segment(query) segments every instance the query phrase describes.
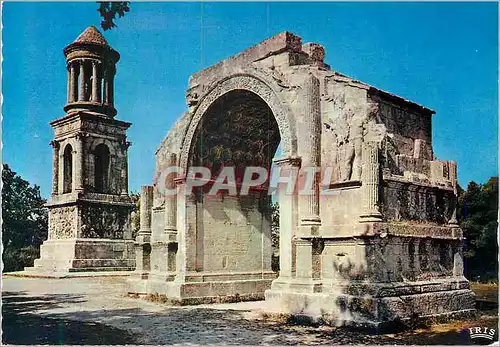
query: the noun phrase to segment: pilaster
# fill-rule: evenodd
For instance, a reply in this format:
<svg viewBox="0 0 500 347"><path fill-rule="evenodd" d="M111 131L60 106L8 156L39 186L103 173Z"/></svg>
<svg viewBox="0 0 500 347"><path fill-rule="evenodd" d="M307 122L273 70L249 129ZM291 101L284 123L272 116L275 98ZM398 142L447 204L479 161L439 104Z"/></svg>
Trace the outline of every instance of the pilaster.
<svg viewBox="0 0 500 347"><path fill-rule="evenodd" d="M54 140L50 142L50 143L53 148L53 164L52 185L52 196L57 195L59 192L59 183L58 185L59 179L59 152L60 146L59 142L58 142Z"/></svg>
<svg viewBox="0 0 500 347"><path fill-rule="evenodd" d="M278 281L288 280L295 276L295 246L294 239L297 229L297 217L298 213L297 198L297 194L288 194L286 189L279 189L279 207L280 211L279 218L279 233L280 269ZM291 171L299 172L301 163L300 158L283 158L281 159L274 160L274 163L279 166L281 171L290 172L290 176L294 176Z"/></svg>
<svg viewBox="0 0 500 347"><path fill-rule="evenodd" d="M310 186L311 190L299 196L300 236L308 236L316 234L321 223L319 212L319 177L320 173L318 169L321 162L321 119L320 96L320 84L318 79L310 73L305 81L304 88L304 118L306 133L303 140L301 171L301 179L311 182Z"/></svg>
<svg viewBox="0 0 500 347"><path fill-rule="evenodd" d="M458 221L456 216L457 208L457 166L456 162L452 161L448 161L449 171L449 176L454 192L454 198L452 210L452 215L448 223L450 226L459 227Z"/></svg>
<svg viewBox="0 0 500 347"><path fill-rule="evenodd" d="M75 138L75 159L74 157L75 162L74 169L75 167L74 174L74 190L77 192L83 192L84 188L83 189L84 175L84 158L83 147L84 149L83 143L85 136L83 133L78 133Z"/></svg>
<svg viewBox="0 0 500 347"><path fill-rule="evenodd" d="M151 216L153 201L153 186L141 186L140 207L140 227L138 235L144 237L144 239L149 239L151 235Z"/></svg>
<svg viewBox="0 0 500 347"><path fill-rule="evenodd" d="M177 195L165 194L165 208L164 212L165 222L164 226L165 233L175 235L177 232ZM176 188L176 182L175 184L176 174L171 172L165 179L165 185L166 191L170 191ZM169 156L167 165L170 167L176 165L177 159L176 154L172 153ZM170 235L167 235L168 239Z"/></svg>
<svg viewBox="0 0 500 347"><path fill-rule="evenodd" d="M363 157L362 180L362 201L363 205L362 209L362 213L360 217L360 222L374 222L383 220L379 208L379 192L380 186L379 163L379 155L378 144L375 142L365 142L363 145L362 159Z"/></svg>

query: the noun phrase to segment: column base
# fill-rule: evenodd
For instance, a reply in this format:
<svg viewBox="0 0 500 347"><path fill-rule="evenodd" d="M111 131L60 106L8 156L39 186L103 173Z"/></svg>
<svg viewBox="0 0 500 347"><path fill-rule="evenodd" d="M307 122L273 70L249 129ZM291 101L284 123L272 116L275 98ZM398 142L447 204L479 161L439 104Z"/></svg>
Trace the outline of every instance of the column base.
<svg viewBox="0 0 500 347"><path fill-rule="evenodd" d="M60 239L45 241L41 246L40 251L41 257L35 260L34 266L25 268L25 271L37 273L57 273L99 271L133 271L135 268L135 263L134 240L92 239Z"/></svg>
<svg viewBox="0 0 500 347"><path fill-rule="evenodd" d="M376 211L377 212L369 213L365 214L360 216L359 221L361 223L382 222L382 216L380 212Z"/></svg>
<svg viewBox="0 0 500 347"><path fill-rule="evenodd" d="M380 329L384 327L393 326L396 322L403 323L433 317L467 316L475 314L475 295L469 288L468 282L464 279L451 279L403 283L363 283L358 286L354 283L341 285L335 284L323 285L323 292L313 292L319 288L314 286L310 291L298 292L293 285L293 281L274 281L271 289L265 291L265 295L267 307L271 313L287 314L302 320L306 319L312 323L319 322L337 326L353 326Z"/></svg>
<svg viewBox="0 0 500 347"><path fill-rule="evenodd" d="M271 283L276 276L273 271L265 272L226 273L222 272L217 273L213 272L188 272L182 282L175 278L175 272L161 273L149 273L148 278L144 279L137 277L129 278L129 293L146 294L153 294L163 296L165 302L176 305L190 305L210 303L262 300L264 299L264 292L271 287Z"/></svg>

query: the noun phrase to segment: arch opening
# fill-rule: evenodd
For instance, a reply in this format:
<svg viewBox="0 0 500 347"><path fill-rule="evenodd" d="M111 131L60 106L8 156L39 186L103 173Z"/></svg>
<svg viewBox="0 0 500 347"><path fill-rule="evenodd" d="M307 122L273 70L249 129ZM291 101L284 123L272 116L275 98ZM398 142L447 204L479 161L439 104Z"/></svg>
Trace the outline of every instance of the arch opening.
<svg viewBox="0 0 500 347"><path fill-rule="evenodd" d="M196 218L193 226L196 230L196 256L195 269L207 271L271 271L272 245L271 235L272 201L267 189L268 181L245 194L240 191L247 167L261 167L270 173L273 159L281 140L279 128L272 110L264 100L253 92L237 89L222 95L211 104L203 115L194 134L188 162L189 167L200 166L210 169L211 178L208 184L194 190L196 198L193 204L196 211ZM236 186L237 195L228 190L220 190L214 195L213 185L216 180L229 171L234 172L234 183L228 176L225 183Z"/></svg>
<svg viewBox="0 0 500 347"><path fill-rule="evenodd" d="M71 145L67 144L65 147L63 154L63 193L70 193L72 190L72 186L73 160L73 155L72 157L73 150Z"/></svg>
<svg viewBox="0 0 500 347"><path fill-rule="evenodd" d="M95 180L95 191L99 193L109 193L109 175L110 153L109 148L104 144L100 144L96 146L94 153L94 166Z"/></svg>

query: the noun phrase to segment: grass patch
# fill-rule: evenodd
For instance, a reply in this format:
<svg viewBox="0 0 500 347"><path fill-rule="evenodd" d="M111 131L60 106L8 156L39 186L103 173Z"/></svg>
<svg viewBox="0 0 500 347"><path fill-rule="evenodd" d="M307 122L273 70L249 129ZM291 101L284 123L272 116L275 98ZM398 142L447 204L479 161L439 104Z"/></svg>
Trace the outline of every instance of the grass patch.
<svg viewBox="0 0 500 347"><path fill-rule="evenodd" d="M481 300L493 302L498 303L498 292L499 288L498 283L470 283L472 291L476 294L476 300Z"/></svg>

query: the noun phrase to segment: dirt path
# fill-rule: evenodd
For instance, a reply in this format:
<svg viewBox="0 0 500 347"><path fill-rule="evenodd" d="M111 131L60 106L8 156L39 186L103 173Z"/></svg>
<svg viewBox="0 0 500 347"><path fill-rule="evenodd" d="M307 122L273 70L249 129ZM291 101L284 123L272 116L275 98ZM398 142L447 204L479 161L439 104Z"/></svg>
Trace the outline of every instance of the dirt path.
<svg viewBox="0 0 500 347"><path fill-rule="evenodd" d="M471 344L463 326L452 325L442 330L431 329L388 335L371 335L329 327L309 327L266 321L255 311L264 306L263 302L208 305L175 308L125 296L125 278L110 277L61 279L45 279L23 278L4 276L2 280L3 342L10 344L196 344L280 345L321 344ZM494 319L483 323L494 324Z"/></svg>

